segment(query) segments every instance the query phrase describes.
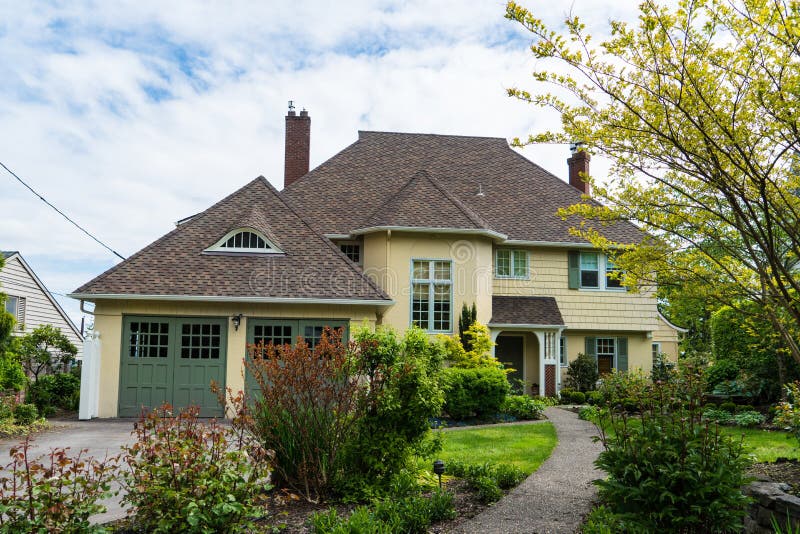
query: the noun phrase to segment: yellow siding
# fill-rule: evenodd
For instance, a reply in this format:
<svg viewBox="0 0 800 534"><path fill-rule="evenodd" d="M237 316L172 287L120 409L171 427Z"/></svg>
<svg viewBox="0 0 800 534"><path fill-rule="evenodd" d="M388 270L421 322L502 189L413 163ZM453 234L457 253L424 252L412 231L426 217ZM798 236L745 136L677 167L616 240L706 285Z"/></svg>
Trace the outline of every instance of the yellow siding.
<svg viewBox="0 0 800 534"><path fill-rule="evenodd" d="M658 328L653 331L653 335L652 342L657 342L661 344L661 353L666 354L671 361L676 362L677 360L679 349L679 332L673 328L659 316Z"/></svg>
<svg viewBox="0 0 800 534"><path fill-rule="evenodd" d="M492 242L489 238L394 232L389 236L384 232L364 236L364 271L384 289L396 303L383 314L382 322L402 332L410 325L411 277L411 259L434 259L451 260L453 267L453 327L457 327L457 319L463 303L470 306L475 302L478 313L478 321L485 324L491 319L492 263Z"/></svg>
<svg viewBox="0 0 800 534"><path fill-rule="evenodd" d="M612 291L568 289L567 249L559 248L531 248L530 253L530 278L525 280L493 279L493 290L495 295L544 296L555 297L567 328L584 330L649 331L655 330L659 325L654 291L649 290L639 293Z"/></svg>
<svg viewBox="0 0 800 534"><path fill-rule="evenodd" d="M243 388L243 360L246 350L247 318L297 318L350 319L350 331L364 324L373 328L376 321L375 309L367 306L317 305L197 303L152 301L98 301L95 310L95 331L99 333L101 350L99 405L99 417L116 417L118 412L119 377L122 340L122 315L135 315L188 316L229 317L242 313L244 317L237 332L228 321L228 335L226 385L236 390Z"/></svg>
<svg viewBox="0 0 800 534"><path fill-rule="evenodd" d="M589 333L575 333L573 332L561 334L567 338L567 349L568 359L570 362L577 358L578 354L585 352L585 339L587 336L592 337L626 337L628 341L628 371L638 369L649 375L652 370L652 349L651 345L652 341L643 333L632 334L629 332L615 331L599 333L595 332ZM563 386L566 375L567 367L561 367L561 381Z"/></svg>

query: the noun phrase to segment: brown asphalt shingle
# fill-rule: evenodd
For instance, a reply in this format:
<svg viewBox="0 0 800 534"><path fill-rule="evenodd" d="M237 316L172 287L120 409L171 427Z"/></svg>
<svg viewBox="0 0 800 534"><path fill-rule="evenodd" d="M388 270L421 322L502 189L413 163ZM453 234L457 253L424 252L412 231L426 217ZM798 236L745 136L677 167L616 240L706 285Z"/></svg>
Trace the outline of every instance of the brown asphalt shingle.
<svg viewBox="0 0 800 534"><path fill-rule="evenodd" d="M285 189L281 195L306 216L322 234L347 234L356 229L374 226L370 221L380 216L379 207L390 206L392 198L408 196L409 177L423 171L492 230L507 235L511 239L545 242L573 242L581 240L569 234L569 229L578 223L573 219L565 221L556 215L557 209L580 202L582 196L578 190L518 154L501 138L374 132L361 131L357 141ZM643 233L628 222L602 227L602 233L612 240L624 243L640 242ZM425 226L431 210L420 209L419 220L410 220L413 210L407 208L415 204L445 201L424 198L419 191L418 199L402 199L404 217L396 217L412 226Z"/></svg>
<svg viewBox="0 0 800 534"><path fill-rule="evenodd" d="M489 324L518 325L565 325L555 298L551 297L511 296L492 296L492 317Z"/></svg>
<svg viewBox="0 0 800 534"><path fill-rule="evenodd" d="M182 295L191 296L287 298L389 300L386 294L373 283L328 240L316 232L287 205L265 178L259 177L208 209L182 224L150 245L76 290L76 294ZM265 235L284 254L266 254L204 253L205 249L213 245L230 231L242 227L251 228Z"/></svg>

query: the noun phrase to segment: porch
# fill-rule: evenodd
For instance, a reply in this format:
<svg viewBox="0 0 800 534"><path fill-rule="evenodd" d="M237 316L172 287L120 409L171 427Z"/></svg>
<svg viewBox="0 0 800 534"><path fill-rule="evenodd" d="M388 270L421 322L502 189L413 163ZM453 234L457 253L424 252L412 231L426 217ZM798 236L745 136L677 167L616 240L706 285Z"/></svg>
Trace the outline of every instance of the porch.
<svg viewBox="0 0 800 534"><path fill-rule="evenodd" d="M551 297L495 296L493 300L492 318L488 325L493 343L493 356L505 365L513 369L509 376L513 386L525 384L515 392L536 396L555 396L560 390L560 380L559 363L561 336L565 326L555 299Z"/></svg>

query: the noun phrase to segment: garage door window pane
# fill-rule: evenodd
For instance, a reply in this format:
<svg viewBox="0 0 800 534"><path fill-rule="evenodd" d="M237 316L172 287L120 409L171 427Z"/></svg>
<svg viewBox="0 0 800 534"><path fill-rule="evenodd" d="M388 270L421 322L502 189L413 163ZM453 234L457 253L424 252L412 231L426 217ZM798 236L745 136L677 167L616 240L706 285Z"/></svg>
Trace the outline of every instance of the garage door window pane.
<svg viewBox="0 0 800 534"><path fill-rule="evenodd" d="M129 357L136 358L166 358L168 355L168 347L169 341L168 332L169 324L167 323L135 321L130 323L129 330Z"/></svg>
<svg viewBox="0 0 800 534"><path fill-rule="evenodd" d="M188 359L220 359L221 333L220 326L213 324L183 324L181 334L181 358Z"/></svg>

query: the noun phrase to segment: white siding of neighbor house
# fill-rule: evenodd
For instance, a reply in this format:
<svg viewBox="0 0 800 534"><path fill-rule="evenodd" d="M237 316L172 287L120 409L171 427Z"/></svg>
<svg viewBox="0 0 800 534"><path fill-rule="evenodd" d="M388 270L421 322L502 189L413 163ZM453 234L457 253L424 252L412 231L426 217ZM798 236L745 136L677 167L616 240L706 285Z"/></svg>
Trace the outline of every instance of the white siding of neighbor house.
<svg viewBox="0 0 800 534"><path fill-rule="evenodd" d="M40 325L48 324L60 329L63 334L79 349L78 356L81 357L83 341L45 292L27 270L20 260L18 255L5 259L5 265L0 272L0 292L10 296L15 296L25 298L24 325L18 325L18 333L21 334L30 332Z"/></svg>

